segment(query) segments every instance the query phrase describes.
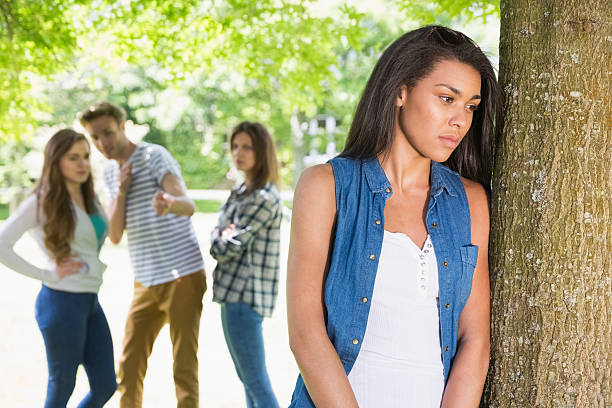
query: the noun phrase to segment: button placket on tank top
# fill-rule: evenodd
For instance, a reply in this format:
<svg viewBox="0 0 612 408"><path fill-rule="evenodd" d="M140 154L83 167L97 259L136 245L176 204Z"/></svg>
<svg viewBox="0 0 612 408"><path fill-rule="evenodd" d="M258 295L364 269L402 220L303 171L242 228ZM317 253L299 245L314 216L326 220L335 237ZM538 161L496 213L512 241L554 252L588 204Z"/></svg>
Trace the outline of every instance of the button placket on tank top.
<svg viewBox="0 0 612 408"><path fill-rule="evenodd" d="M437 266L430 235L428 235L422 249L421 249L414 245L418 258L418 268L416 276L417 294L418 292L419 297L438 297Z"/></svg>

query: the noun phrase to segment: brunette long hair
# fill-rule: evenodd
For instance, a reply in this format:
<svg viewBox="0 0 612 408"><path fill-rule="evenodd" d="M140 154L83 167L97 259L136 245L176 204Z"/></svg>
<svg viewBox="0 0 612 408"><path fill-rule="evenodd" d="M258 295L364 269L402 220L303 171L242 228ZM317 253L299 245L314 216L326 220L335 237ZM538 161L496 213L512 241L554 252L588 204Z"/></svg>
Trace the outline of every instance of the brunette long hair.
<svg viewBox="0 0 612 408"><path fill-rule="evenodd" d="M492 65L480 48L468 37L457 31L441 26L426 26L404 34L389 46L384 52L377 63L367 83L355 113L346 144L341 156L362 159L377 157L380 154L388 154L393 141L396 116L396 100L402 86L406 86L409 91L423 78L431 72L437 63L447 60L455 60L473 67L479 72L481 79L481 104L474 113L471 126L462 141L444 164L461 175L480 183L490 192L492 165L492 143L500 117L500 91Z"/></svg>
<svg viewBox="0 0 612 408"><path fill-rule="evenodd" d="M264 187L269 182L274 183L278 188L279 184L278 167L278 162L275 149L274 141L265 127L261 123L244 121L238 124L233 130L230 139L230 147L236 135L240 133L244 133L248 134L252 142L255 154L255 162L253 170L253 177L252 184L249 188L250 192Z"/></svg>
<svg viewBox="0 0 612 408"><path fill-rule="evenodd" d="M44 245L50 252L55 261L59 263L70 257L71 253L70 243L74 240L75 222L75 216L72 202L59 166L60 160L70 149L75 143L84 140L89 144L85 136L71 129L62 129L53 135L46 145L44 152L44 162L41 176L33 191L37 198L39 216L44 214L45 222L43 227L44 235ZM96 212L95 195L91 172L87 179L81 186L86 212L90 214Z"/></svg>

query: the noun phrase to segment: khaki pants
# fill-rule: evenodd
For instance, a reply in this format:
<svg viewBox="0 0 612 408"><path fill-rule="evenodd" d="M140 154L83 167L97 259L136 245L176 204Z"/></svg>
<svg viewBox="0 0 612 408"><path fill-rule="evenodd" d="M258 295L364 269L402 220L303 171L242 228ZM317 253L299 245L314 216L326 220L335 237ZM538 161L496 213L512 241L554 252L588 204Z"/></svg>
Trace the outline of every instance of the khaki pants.
<svg viewBox="0 0 612 408"><path fill-rule="evenodd" d="M122 355L119 362L119 382L118 389L121 393L120 404L121 408L142 408L143 382L147 368L147 360L152 350L153 344L161 328L168 322L173 349L173 372L177 399L179 408L196 408L199 404L198 362L197 357L199 328L202 309L202 300L206 287L204 271L200 271L169 282L147 288L135 281L134 294L126 323Z"/></svg>

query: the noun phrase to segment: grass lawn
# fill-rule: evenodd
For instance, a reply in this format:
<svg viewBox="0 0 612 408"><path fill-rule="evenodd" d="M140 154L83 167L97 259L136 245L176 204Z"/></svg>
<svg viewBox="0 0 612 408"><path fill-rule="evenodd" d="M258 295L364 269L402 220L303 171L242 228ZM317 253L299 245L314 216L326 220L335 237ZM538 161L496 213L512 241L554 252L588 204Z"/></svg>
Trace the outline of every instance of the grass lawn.
<svg viewBox="0 0 612 408"><path fill-rule="evenodd" d="M9 215L9 208L8 204L0 204L0 220L5 220Z"/></svg>
<svg viewBox="0 0 612 408"><path fill-rule="evenodd" d="M205 213L218 213L223 203L222 201L214 200L195 200L196 212ZM282 202L284 206L290 209L292 208L292 201L288 200Z"/></svg>
<svg viewBox="0 0 612 408"><path fill-rule="evenodd" d="M196 212L205 213L218 213L223 203L222 201L214 200L195 200Z"/></svg>

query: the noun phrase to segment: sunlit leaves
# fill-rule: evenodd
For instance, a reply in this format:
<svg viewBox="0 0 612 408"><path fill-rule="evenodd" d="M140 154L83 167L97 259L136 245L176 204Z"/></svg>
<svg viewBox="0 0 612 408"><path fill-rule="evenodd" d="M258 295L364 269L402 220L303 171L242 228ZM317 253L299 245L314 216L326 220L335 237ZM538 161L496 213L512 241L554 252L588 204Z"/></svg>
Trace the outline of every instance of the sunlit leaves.
<svg viewBox="0 0 612 408"><path fill-rule="evenodd" d="M408 15L413 19L422 23L441 23L457 17L461 17L473 20L480 18L484 20L487 16L499 16L500 10L500 0L437 0L433 1L395 0L398 6Z"/></svg>
<svg viewBox="0 0 612 408"><path fill-rule="evenodd" d="M0 5L0 140L6 139L7 135L17 138L30 131L35 111L42 107L30 92L32 88L32 78L38 76L47 76L65 67L71 60L77 50L76 39L81 33L74 28L70 16L70 9L88 2L79 0L50 0L46 1L26 0L1 0Z"/></svg>
<svg viewBox="0 0 612 408"><path fill-rule="evenodd" d="M313 108L325 90L331 89L336 80L332 71L338 59L334 51L340 43L347 47L358 47L362 31L359 22L361 15L348 6L342 6L341 18L313 17L307 7L312 1L270 0L231 0L215 2L204 0L160 1L156 0L4 0L0 5L0 82L4 85L0 93L0 138L20 135L26 123L33 123L31 111L36 110L28 81L23 74L46 77L75 69L93 65L109 71L128 66L155 65L167 74L166 81L179 82L189 78L198 78L219 69L232 70L246 78L249 85L266 89L282 100L288 110Z"/></svg>

